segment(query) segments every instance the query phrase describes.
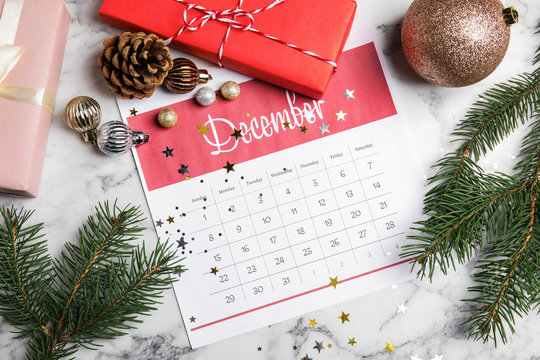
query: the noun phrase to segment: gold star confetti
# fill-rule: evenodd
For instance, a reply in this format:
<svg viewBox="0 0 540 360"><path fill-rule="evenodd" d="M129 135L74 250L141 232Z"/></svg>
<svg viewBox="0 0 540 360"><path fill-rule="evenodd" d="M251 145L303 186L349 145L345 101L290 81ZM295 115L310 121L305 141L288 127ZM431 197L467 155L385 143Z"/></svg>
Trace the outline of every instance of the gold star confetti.
<svg viewBox="0 0 540 360"><path fill-rule="evenodd" d="M201 134L205 135L208 130L208 129L205 125L204 123L203 125L199 126L197 126L198 130L198 134Z"/></svg>
<svg viewBox="0 0 540 360"><path fill-rule="evenodd" d="M311 357L310 359L307 353L306 354L302 359L303 360L313 360Z"/></svg>
<svg viewBox="0 0 540 360"><path fill-rule="evenodd" d="M130 110L130 115L132 116L136 116L138 112L135 108L131 109Z"/></svg>
<svg viewBox="0 0 540 360"><path fill-rule="evenodd" d="M354 346L355 342L356 344L355 337L351 338L349 338L348 344L351 344L349 345Z"/></svg>
<svg viewBox="0 0 540 360"><path fill-rule="evenodd" d="M246 117L250 117L250 114L248 113L245 114Z"/></svg>
<svg viewBox="0 0 540 360"><path fill-rule="evenodd" d="M188 174L185 178L186 180L190 180L191 178Z"/></svg>
<svg viewBox="0 0 540 360"><path fill-rule="evenodd" d="M231 134L231 137L235 137L236 140L238 140L238 138L243 137L243 135L241 131L242 130L236 129L235 128L233 134Z"/></svg>
<svg viewBox="0 0 540 360"><path fill-rule="evenodd" d="M228 162L230 161L227 161L227 164L223 167L222 168L227 170L227 174L231 171L235 171L234 166L236 164L232 164Z"/></svg>
<svg viewBox="0 0 540 360"><path fill-rule="evenodd" d="M210 272L215 275L217 275L217 271L218 272L220 271L216 268L218 267L211 267L211 271Z"/></svg>
<svg viewBox="0 0 540 360"><path fill-rule="evenodd" d="M297 346L295 345L291 348L293 348L293 350L297 350Z"/></svg>
<svg viewBox="0 0 540 360"><path fill-rule="evenodd" d="M282 123L283 127L286 128L290 128L290 122L286 121Z"/></svg>
<svg viewBox="0 0 540 360"><path fill-rule="evenodd" d="M167 219L167 220L169 224L174 223L174 217L169 216Z"/></svg>
<svg viewBox="0 0 540 360"><path fill-rule="evenodd" d="M301 126L300 129L301 132L306 133L307 129L308 130L306 126Z"/></svg>
<svg viewBox="0 0 540 360"><path fill-rule="evenodd" d="M328 348L332 348L332 344L329 343L327 346Z"/></svg>
<svg viewBox="0 0 540 360"><path fill-rule="evenodd" d="M313 327L316 327L314 326L318 323L314 320L316 319L310 319L309 321L309 325Z"/></svg>
<svg viewBox="0 0 540 360"><path fill-rule="evenodd" d="M329 277L330 281L331 282L327 285L333 286L335 289L336 287L340 282L337 280L337 276L334 278Z"/></svg>
<svg viewBox="0 0 540 360"><path fill-rule="evenodd" d="M386 347L382 350L387 351L391 354L392 351L396 350L393 345L393 341L392 343L386 343Z"/></svg>
<svg viewBox="0 0 540 360"><path fill-rule="evenodd" d="M346 120L345 117L347 114L342 111L342 109L340 109L338 113L334 113L337 117L337 121L341 120L345 121Z"/></svg>
<svg viewBox="0 0 540 360"><path fill-rule="evenodd" d="M196 318L192 316L191 318L190 316L190 322L193 323L196 321Z"/></svg>
<svg viewBox="0 0 540 360"><path fill-rule="evenodd" d="M257 349L258 351L262 351L262 347L259 346Z"/></svg>
<svg viewBox="0 0 540 360"><path fill-rule="evenodd" d="M350 314L351 313L347 313L347 314L342 311L342 315L337 317L342 320L342 324L346 321L350 322L349 318L348 318Z"/></svg>

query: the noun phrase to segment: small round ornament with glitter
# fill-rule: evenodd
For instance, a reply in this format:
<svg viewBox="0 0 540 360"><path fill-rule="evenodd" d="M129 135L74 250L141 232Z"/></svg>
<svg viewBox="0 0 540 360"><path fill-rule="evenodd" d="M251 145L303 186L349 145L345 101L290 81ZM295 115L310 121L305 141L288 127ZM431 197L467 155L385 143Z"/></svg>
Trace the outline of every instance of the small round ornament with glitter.
<svg viewBox="0 0 540 360"><path fill-rule="evenodd" d="M208 106L214 103L216 99L216 94L214 90L208 86L202 86L197 92L195 98L198 103L203 106Z"/></svg>
<svg viewBox="0 0 540 360"><path fill-rule="evenodd" d="M178 58L173 60L173 66L165 79L164 84L169 91L178 94L184 94L194 90L198 83L206 83L210 80L212 80L212 76L204 69L198 69L196 65L191 60L184 58Z"/></svg>
<svg viewBox="0 0 540 360"><path fill-rule="evenodd" d="M504 57L508 48L510 36L510 25L518 21L518 12L512 7L505 8L499 0L414 0L406 14L402 26L402 44L405 55L412 68L421 76L428 81L437 85L449 87L458 87L470 85L480 81L493 72L498 66Z"/></svg>
<svg viewBox="0 0 540 360"><path fill-rule="evenodd" d="M130 150L134 146L145 143L149 141L149 134L145 134L140 131L134 131L130 129L130 127L121 121L109 121L99 128L97 136L97 145L100 150L107 155L117 155L122 154Z"/></svg>
<svg viewBox="0 0 540 360"><path fill-rule="evenodd" d="M177 114L173 109L167 108L163 108L158 114L157 118L158 122L161 126L166 128L170 128L176 125L178 118Z"/></svg>
<svg viewBox="0 0 540 360"><path fill-rule="evenodd" d="M100 123L102 115L101 107L97 101L90 97L86 96L78 96L69 101L65 108L66 122L69 127L81 134L85 142L89 142L96 145L97 130L96 130Z"/></svg>
<svg viewBox="0 0 540 360"><path fill-rule="evenodd" d="M236 82L232 81L228 81L224 83L220 89L221 94L225 99L229 100L233 100L239 97L240 93L240 87Z"/></svg>

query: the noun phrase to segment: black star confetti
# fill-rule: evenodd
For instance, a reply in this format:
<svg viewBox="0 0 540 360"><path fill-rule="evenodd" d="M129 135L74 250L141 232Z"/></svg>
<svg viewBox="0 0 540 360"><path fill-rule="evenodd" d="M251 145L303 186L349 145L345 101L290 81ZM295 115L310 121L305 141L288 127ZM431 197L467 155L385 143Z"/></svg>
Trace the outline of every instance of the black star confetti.
<svg viewBox="0 0 540 360"><path fill-rule="evenodd" d="M257 349L258 351L262 351L262 347L259 346Z"/></svg>
<svg viewBox="0 0 540 360"><path fill-rule="evenodd" d="M131 109L130 110L130 115L132 116L136 116L138 112L135 108Z"/></svg>
<svg viewBox="0 0 540 360"><path fill-rule="evenodd" d="M315 340L316 344L313 348L313 349L317 349L320 354L320 351L324 349L323 343L321 342L316 341Z"/></svg>
<svg viewBox="0 0 540 360"><path fill-rule="evenodd" d="M169 149L167 145L166 150L162 151L162 153L164 153L166 158L170 156L173 157L174 157L173 153L171 153L175 150L173 149Z"/></svg>
<svg viewBox="0 0 540 360"><path fill-rule="evenodd" d="M162 227L163 223L160 218L157 222L156 220L156 226L161 227Z"/></svg>
<svg viewBox="0 0 540 360"><path fill-rule="evenodd" d="M236 164L232 164L228 162L230 161L227 161L227 164L222 168L227 170L227 174L228 173L231 171L235 171L234 166Z"/></svg>
<svg viewBox="0 0 540 360"><path fill-rule="evenodd" d="M183 247L181 248L186 248L184 247L188 244L184 239L184 237L181 237L180 240L177 240L178 246L178 248Z"/></svg>
<svg viewBox="0 0 540 360"><path fill-rule="evenodd" d="M189 173L188 166L190 165L187 165L181 164L181 166L179 170L177 171L182 175L186 175L186 173Z"/></svg>
<svg viewBox="0 0 540 360"><path fill-rule="evenodd" d="M243 137L243 135L241 131L242 130L235 129L233 133L232 135L231 133L231 137L235 137L236 141L237 140L241 137Z"/></svg>
<svg viewBox="0 0 540 360"><path fill-rule="evenodd" d="M311 357L310 359L307 353L306 353L305 357L302 358L302 360L313 360Z"/></svg>

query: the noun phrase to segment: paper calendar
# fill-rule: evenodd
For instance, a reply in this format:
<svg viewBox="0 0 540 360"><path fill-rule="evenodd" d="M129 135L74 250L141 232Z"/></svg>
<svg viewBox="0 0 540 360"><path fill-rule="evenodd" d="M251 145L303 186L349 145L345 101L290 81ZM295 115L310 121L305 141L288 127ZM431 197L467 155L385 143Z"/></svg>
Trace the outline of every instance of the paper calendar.
<svg viewBox="0 0 540 360"><path fill-rule="evenodd" d="M229 101L219 97L216 103L208 107L200 107L188 96L182 98L161 94L146 103L119 100L120 110L131 127L151 134L151 142L137 148L134 153L156 229L160 238L175 242L187 268L175 285L175 291L188 336L193 347L204 345L355 297L410 278L410 259L399 258L401 248L407 241L407 230L419 213L423 180L404 135L404 129L373 39L354 34L355 28L326 94L321 100L313 100L261 82L239 77L242 94L237 100ZM164 107L173 108L179 115L179 125L171 129L160 128L156 121L157 113ZM224 70L228 80L237 75L226 70L213 69L219 75ZM141 111L135 116L127 116L135 105Z"/></svg>

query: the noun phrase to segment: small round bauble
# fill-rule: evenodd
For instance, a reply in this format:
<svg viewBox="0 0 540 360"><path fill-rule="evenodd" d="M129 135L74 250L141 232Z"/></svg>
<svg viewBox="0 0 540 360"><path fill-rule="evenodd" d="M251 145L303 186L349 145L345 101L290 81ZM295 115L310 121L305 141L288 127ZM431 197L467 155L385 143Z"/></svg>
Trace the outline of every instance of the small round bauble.
<svg viewBox="0 0 540 360"><path fill-rule="evenodd" d="M101 108L98 102L92 98L87 96L79 96L70 100L66 106L65 111L67 125L72 129L82 134L83 138L86 142L95 142L96 135L97 133L95 129L99 126L101 120L102 114Z"/></svg>
<svg viewBox="0 0 540 360"><path fill-rule="evenodd" d="M204 106L208 106L214 103L216 99L216 95L215 91L211 88L207 86L203 86L197 91L195 96L196 100L199 104Z"/></svg>
<svg viewBox="0 0 540 360"><path fill-rule="evenodd" d="M158 122L161 126L166 128L170 128L176 125L178 118L177 113L173 110L169 108L163 108L158 114Z"/></svg>
<svg viewBox="0 0 540 360"><path fill-rule="evenodd" d="M406 57L413 69L421 76L428 81L441 86L456 87L471 85L485 78L495 70L504 57L508 47L510 36L510 25L518 20L518 13L513 7L505 9L500 0L414 0L404 18L401 33L403 49Z"/></svg>
<svg viewBox="0 0 540 360"><path fill-rule="evenodd" d="M240 93L240 87L236 82L232 81L226 81L222 86L220 90L221 94L225 99L229 100L233 100L239 97Z"/></svg>

